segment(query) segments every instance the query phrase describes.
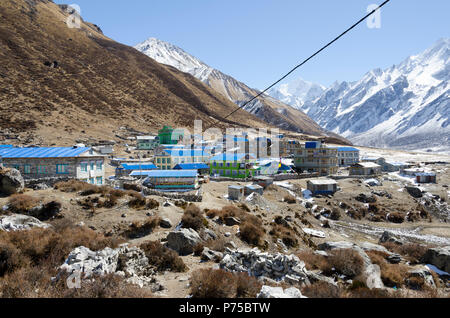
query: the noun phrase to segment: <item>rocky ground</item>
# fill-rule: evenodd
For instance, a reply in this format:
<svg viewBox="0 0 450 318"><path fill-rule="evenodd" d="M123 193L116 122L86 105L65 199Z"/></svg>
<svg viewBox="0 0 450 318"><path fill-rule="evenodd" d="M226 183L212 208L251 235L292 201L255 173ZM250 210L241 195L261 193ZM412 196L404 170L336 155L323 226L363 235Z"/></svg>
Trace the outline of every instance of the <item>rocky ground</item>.
<svg viewBox="0 0 450 318"><path fill-rule="evenodd" d="M253 195L237 203L227 200L227 187L232 184L246 184L242 182L211 182L203 186L203 201L192 206L185 202L169 200L154 195L142 200L137 192L115 193L112 189L99 191L97 187L71 189L59 187L35 191L23 188L22 195L0 196L0 249L14 244L8 236L33 231L31 227L59 233L62 221L70 228L79 228L117 243L98 247L76 242L66 244L60 259L54 263L52 277L58 277L64 269L69 274L114 275L158 297L186 297L195 294L196 277L214 277L212 273L201 275L199 270L223 270L227 273L249 272L258 279L248 295L296 297L300 295L314 297L448 297L450 289L448 271L450 238L448 182L450 174L447 165L435 164L428 167L439 172L438 184L417 186L406 178L394 173L379 178L378 186L370 186L362 180L344 179L338 181L340 189L335 195L311 198L305 190L307 180L293 180L276 183L265 190L264 196ZM0 267L0 288L6 284L10 269ZM216 291L220 284L212 283ZM224 296L237 296L230 292Z"/></svg>

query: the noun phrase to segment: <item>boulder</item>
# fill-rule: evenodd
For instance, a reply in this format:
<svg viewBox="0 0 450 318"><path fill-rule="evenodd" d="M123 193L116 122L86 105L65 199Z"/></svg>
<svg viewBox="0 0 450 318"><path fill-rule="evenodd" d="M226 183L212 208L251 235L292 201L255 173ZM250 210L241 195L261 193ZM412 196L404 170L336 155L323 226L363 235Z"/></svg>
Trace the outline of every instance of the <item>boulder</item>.
<svg viewBox="0 0 450 318"><path fill-rule="evenodd" d="M368 242L363 242L358 245L366 251L375 251L391 254L384 246L375 244Z"/></svg>
<svg viewBox="0 0 450 318"><path fill-rule="evenodd" d="M450 246L445 246L447 247L442 247L432 248L427 251L423 258L422 262L436 266L439 269L445 272L450 273Z"/></svg>
<svg viewBox="0 0 450 318"><path fill-rule="evenodd" d="M273 287L265 285L264 285L261 290L259 294L258 293L257 298L268 298L266 299L275 298L308 298L301 294L300 290L296 288L290 288L283 290L283 288L281 287Z"/></svg>
<svg viewBox="0 0 450 318"><path fill-rule="evenodd" d="M24 184L24 180L19 171L15 169L8 168L4 169L0 168L0 194L7 195L11 195L19 192L23 190L25 186Z"/></svg>
<svg viewBox="0 0 450 318"><path fill-rule="evenodd" d="M195 246L201 242L201 238L195 230L191 229L184 229L184 228L177 231L170 232L167 237L167 246L172 249L176 251L181 255L188 255L193 253Z"/></svg>
<svg viewBox="0 0 450 318"><path fill-rule="evenodd" d="M417 198L421 198L423 197L423 193L422 192L419 188L415 187L407 187L409 186L405 187L407 191L412 197Z"/></svg>
<svg viewBox="0 0 450 318"><path fill-rule="evenodd" d="M340 242L326 242L319 245L317 249L325 251L331 250L342 249L351 249L355 251L360 255L364 262L364 266L366 267L370 265L371 261L369 257L362 248L355 244L350 242L342 241Z"/></svg>
<svg viewBox="0 0 450 318"><path fill-rule="evenodd" d="M379 241L380 245L382 243L389 242L401 245L403 244L400 238L395 235L391 232L387 231L385 231L380 238Z"/></svg>
<svg viewBox="0 0 450 318"><path fill-rule="evenodd" d="M217 238L217 236L215 232L209 229L204 229L204 233L203 238L205 241L212 240L216 240Z"/></svg>
<svg viewBox="0 0 450 318"><path fill-rule="evenodd" d="M354 198L358 201L364 203L375 203L377 200L375 196L371 194L365 194L361 193L356 197Z"/></svg>
<svg viewBox="0 0 450 318"><path fill-rule="evenodd" d="M411 279L412 278L414 277L423 279L423 280L427 286L434 288L436 288L436 285L433 277L429 269L424 266L417 266L417 267L413 269L408 272L408 278L406 279L406 283L412 288L418 287L413 285L415 285Z"/></svg>
<svg viewBox="0 0 450 318"><path fill-rule="evenodd" d="M49 228L51 225L44 223L37 219L33 217L24 215L14 214L7 216L0 216L0 231L14 231L27 230L33 228Z"/></svg>
<svg viewBox="0 0 450 318"><path fill-rule="evenodd" d="M381 279L381 271L379 265L373 264L370 265L365 268L364 276L366 277L366 284L368 288L373 289L379 289L384 288L384 285Z"/></svg>
<svg viewBox="0 0 450 318"><path fill-rule="evenodd" d="M393 254L389 255L386 259L390 264L400 264L398 263L402 262L403 258L402 259L401 255L397 254Z"/></svg>
<svg viewBox="0 0 450 318"><path fill-rule="evenodd" d="M56 201L52 201L50 202L33 208L29 211L29 215L33 216L41 221L46 221L59 217L61 214L62 204Z"/></svg>
<svg viewBox="0 0 450 318"><path fill-rule="evenodd" d="M163 218L160 222L160 227L162 228L169 229L173 227L173 225L170 219L166 218Z"/></svg>
<svg viewBox="0 0 450 318"><path fill-rule="evenodd" d="M201 257L201 260L204 261L208 262L211 261L217 262L217 263L221 261L223 257L223 253L215 251L212 250L206 247L203 250Z"/></svg>

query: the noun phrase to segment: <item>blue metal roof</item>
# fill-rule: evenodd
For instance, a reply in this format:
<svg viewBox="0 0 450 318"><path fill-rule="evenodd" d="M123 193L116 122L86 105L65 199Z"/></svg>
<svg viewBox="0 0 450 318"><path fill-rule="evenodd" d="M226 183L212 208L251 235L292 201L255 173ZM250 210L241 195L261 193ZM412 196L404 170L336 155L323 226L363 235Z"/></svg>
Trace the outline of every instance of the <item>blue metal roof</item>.
<svg viewBox="0 0 450 318"><path fill-rule="evenodd" d="M355 152L355 151L359 152L359 149L352 147L338 147L338 149L337 147L338 151L343 152Z"/></svg>
<svg viewBox="0 0 450 318"><path fill-rule="evenodd" d="M175 178L192 177L196 177L197 175L197 170L154 170L150 171L143 171L142 173L139 171L135 171L130 174L130 176L147 176L153 178L171 178L169 177Z"/></svg>
<svg viewBox="0 0 450 318"><path fill-rule="evenodd" d="M211 161L239 161L245 158L246 154L244 153L223 153L225 154L221 154L214 156L212 159L211 157ZM254 156L250 154L250 158Z"/></svg>
<svg viewBox="0 0 450 318"><path fill-rule="evenodd" d="M172 169L177 170L194 170L205 169L209 169L209 167L207 164L203 163L182 163L184 164L179 164L177 165Z"/></svg>
<svg viewBox="0 0 450 318"><path fill-rule="evenodd" d="M0 148L13 148L13 145L0 145Z"/></svg>
<svg viewBox="0 0 450 318"><path fill-rule="evenodd" d="M138 165L140 164L124 164L120 165L122 166L124 170L151 170L158 169L158 167L152 163L145 163L145 164Z"/></svg>
<svg viewBox="0 0 450 318"><path fill-rule="evenodd" d="M168 149L164 150L169 156L174 157L196 157L207 156L207 153L200 149Z"/></svg>
<svg viewBox="0 0 450 318"><path fill-rule="evenodd" d="M7 148L0 150L0 156L3 158L61 158L76 157L83 153L84 153L92 149L91 148L85 147L73 148L75 147L40 147L36 148Z"/></svg>

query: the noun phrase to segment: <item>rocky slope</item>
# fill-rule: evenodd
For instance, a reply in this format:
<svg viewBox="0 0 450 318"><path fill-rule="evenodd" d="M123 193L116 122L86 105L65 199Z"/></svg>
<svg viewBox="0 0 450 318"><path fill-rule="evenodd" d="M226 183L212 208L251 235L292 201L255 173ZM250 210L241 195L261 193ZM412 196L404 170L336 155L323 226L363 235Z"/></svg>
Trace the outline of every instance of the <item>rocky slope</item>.
<svg viewBox="0 0 450 318"><path fill-rule="evenodd" d="M295 106L302 104L300 108L323 127L348 138L356 144L377 147L390 147L411 150L429 150L450 152L450 124L449 51L450 39L446 38L439 41L426 51L418 55L409 57L401 63L384 70L376 69L367 73L361 80L354 82L337 82L329 88L317 99L311 99L299 104L296 98L302 99L302 95L297 95L293 92L292 100L283 100ZM300 85L303 90L309 87ZM272 95L281 98L278 94Z"/></svg>
<svg viewBox="0 0 450 318"><path fill-rule="evenodd" d="M169 67L163 66L132 48L116 42L103 35L99 27L83 21L80 29L69 28L66 23L67 13L64 7L47 0L5 0L0 2L0 97L0 130L3 134L9 130L12 135L29 133L31 141L49 144L72 144L77 138L90 137L100 139L113 139L115 130L123 126L146 132L156 132L164 123L179 127L192 127L194 119L200 119L207 125L219 120L221 129L227 126L246 126L259 127L268 125L246 111L240 111L227 120L222 118L236 108L233 103L192 76Z"/></svg>
<svg viewBox="0 0 450 318"><path fill-rule="evenodd" d="M209 66L198 59L172 44L153 38L151 38L135 46L138 51L142 52L160 63L172 66L181 71L191 74L236 104L241 106L247 101L259 93L257 90L250 88L245 84L222 72ZM260 118L266 122L286 130L315 135L325 135L326 133L312 120L302 112L266 95L247 105L244 109Z"/></svg>

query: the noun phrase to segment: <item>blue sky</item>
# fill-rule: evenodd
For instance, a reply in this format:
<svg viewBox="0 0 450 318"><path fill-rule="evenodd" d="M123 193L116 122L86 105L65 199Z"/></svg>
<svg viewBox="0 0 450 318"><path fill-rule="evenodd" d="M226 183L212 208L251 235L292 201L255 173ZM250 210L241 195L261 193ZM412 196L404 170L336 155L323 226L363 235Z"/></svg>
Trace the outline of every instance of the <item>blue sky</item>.
<svg viewBox="0 0 450 318"><path fill-rule="evenodd" d="M241 0L131 0L127 1L87 0L77 0L71 2L57 0L56 3L79 4L83 19L99 25L107 36L119 42L133 46L150 37L155 37L176 45L210 65L255 88L263 89L363 16L369 4L381 4L382 0ZM400 62L406 57L421 52L443 37L449 37L450 23L448 16L450 0L393 0L381 10L381 29L371 29L364 23L331 47L294 73L287 81L300 77L327 86L338 80L354 81L359 79L368 71L376 67L386 68Z"/></svg>

